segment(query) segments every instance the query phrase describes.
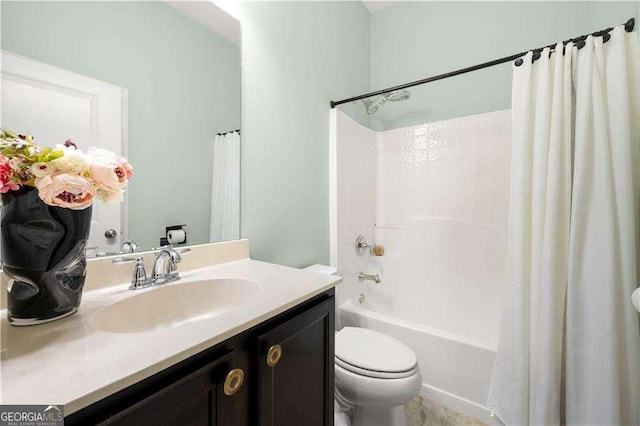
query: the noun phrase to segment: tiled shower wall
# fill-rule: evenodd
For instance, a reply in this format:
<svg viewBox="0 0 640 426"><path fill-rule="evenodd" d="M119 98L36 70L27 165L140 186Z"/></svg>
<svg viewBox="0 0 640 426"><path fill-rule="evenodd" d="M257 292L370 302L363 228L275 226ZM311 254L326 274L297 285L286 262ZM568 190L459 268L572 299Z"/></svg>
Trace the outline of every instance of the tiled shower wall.
<svg viewBox="0 0 640 426"><path fill-rule="evenodd" d="M511 136L510 110L505 110L387 131L378 133L377 210L377 226L381 228L404 226L410 217L442 217L463 220L506 229L510 174Z"/></svg>
<svg viewBox="0 0 640 426"><path fill-rule="evenodd" d="M508 214L511 142L511 117L506 110L380 132L375 132L357 123L338 110L336 151L337 199L337 266L345 284L338 289L338 305L365 294L363 307L421 324L425 324L491 349L497 344L502 298L504 263L504 244ZM382 244L386 250L383 257L356 257L354 247L357 235L364 235L370 243ZM357 282L357 272L380 273L382 285Z"/></svg>
<svg viewBox="0 0 640 426"><path fill-rule="evenodd" d="M496 348L502 309L506 231L509 199L511 144L511 111L506 110L436 122L377 133L376 221L375 230L376 243L385 245L385 255L377 261L385 285L367 288L366 295L369 309L430 326L487 348Z"/></svg>

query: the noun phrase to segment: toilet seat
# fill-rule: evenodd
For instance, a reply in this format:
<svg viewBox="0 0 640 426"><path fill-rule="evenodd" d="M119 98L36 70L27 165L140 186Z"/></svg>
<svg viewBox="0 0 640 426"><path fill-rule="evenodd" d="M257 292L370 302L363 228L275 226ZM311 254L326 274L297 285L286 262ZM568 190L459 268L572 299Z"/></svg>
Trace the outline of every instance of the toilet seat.
<svg viewBox="0 0 640 426"><path fill-rule="evenodd" d="M409 377L413 375L417 374L418 370L417 364L413 369L401 372L384 372L372 370L365 369L360 367L349 364L337 357L335 357L335 364L343 368L348 371L357 374L367 377L385 379L399 379Z"/></svg>
<svg viewBox="0 0 640 426"><path fill-rule="evenodd" d="M400 379L415 375L418 371L417 359L415 353L405 344L391 337L373 330L356 327L345 327L336 334L335 345L335 363L346 370L361 376L384 379Z"/></svg>

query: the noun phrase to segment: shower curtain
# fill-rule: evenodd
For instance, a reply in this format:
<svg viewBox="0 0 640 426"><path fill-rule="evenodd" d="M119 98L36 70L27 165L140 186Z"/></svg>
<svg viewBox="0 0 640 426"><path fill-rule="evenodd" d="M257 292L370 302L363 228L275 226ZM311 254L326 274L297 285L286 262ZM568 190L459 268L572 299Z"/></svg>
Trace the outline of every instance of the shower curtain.
<svg viewBox="0 0 640 426"><path fill-rule="evenodd" d="M234 240L239 238L240 190L240 135L238 131L215 136L214 144L212 190L210 224L210 242Z"/></svg>
<svg viewBox="0 0 640 426"><path fill-rule="evenodd" d="M640 168L640 149L637 35L617 26L610 33L611 38L605 44L602 37L588 37L583 48L567 45L563 56L560 42L552 52L546 48L538 60L532 63L532 51L525 55L522 66L514 66L512 102L513 126L512 176L508 233L505 304L500 339L487 406L507 425L623 425L640 424L640 341L639 318L629 298L638 283Z"/></svg>

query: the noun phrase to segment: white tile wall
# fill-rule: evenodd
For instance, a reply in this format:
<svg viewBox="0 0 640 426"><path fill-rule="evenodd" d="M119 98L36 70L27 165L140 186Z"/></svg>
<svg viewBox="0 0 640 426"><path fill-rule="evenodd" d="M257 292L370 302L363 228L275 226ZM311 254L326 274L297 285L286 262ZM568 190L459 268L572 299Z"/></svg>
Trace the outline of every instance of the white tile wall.
<svg viewBox="0 0 640 426"><path fill-rule="evenodd" d="M377 226L406 224L408 218L413 216L450 218L470 221L502 228L506 227L508 203L510 149L510 110L505 110L377 133L378 150L377 191Z"/></svg>
<svg viewBox="0 0 640 426"><path fill-rule="evenodd" d="M379 151L376 190L376 241L386 247L387 258L381 259L385 288L371 290L370 308L434 327L486 347L497 345L502 300L505 248L504 240L508 216L511 142L510 110L465 117L377 133Z"/></svg>

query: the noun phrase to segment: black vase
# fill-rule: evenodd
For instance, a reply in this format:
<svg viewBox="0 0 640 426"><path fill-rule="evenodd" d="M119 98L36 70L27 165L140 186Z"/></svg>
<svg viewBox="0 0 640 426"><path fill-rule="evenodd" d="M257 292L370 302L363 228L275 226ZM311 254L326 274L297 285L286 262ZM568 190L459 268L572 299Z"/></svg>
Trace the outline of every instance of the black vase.
<svg viewBox="0 0 640 426"><path fill-rule="evenodd" d="M3 270L10 279L8 286L8 320L13 325L19 326L40 324L62 318L76 312L80 304L86 271L86 257L85 250L91 224L92 208L77 210L49 206L40 199L36 190L31 187L24 187L19 190L2 194L2 201L0 227Z"/></svg>

